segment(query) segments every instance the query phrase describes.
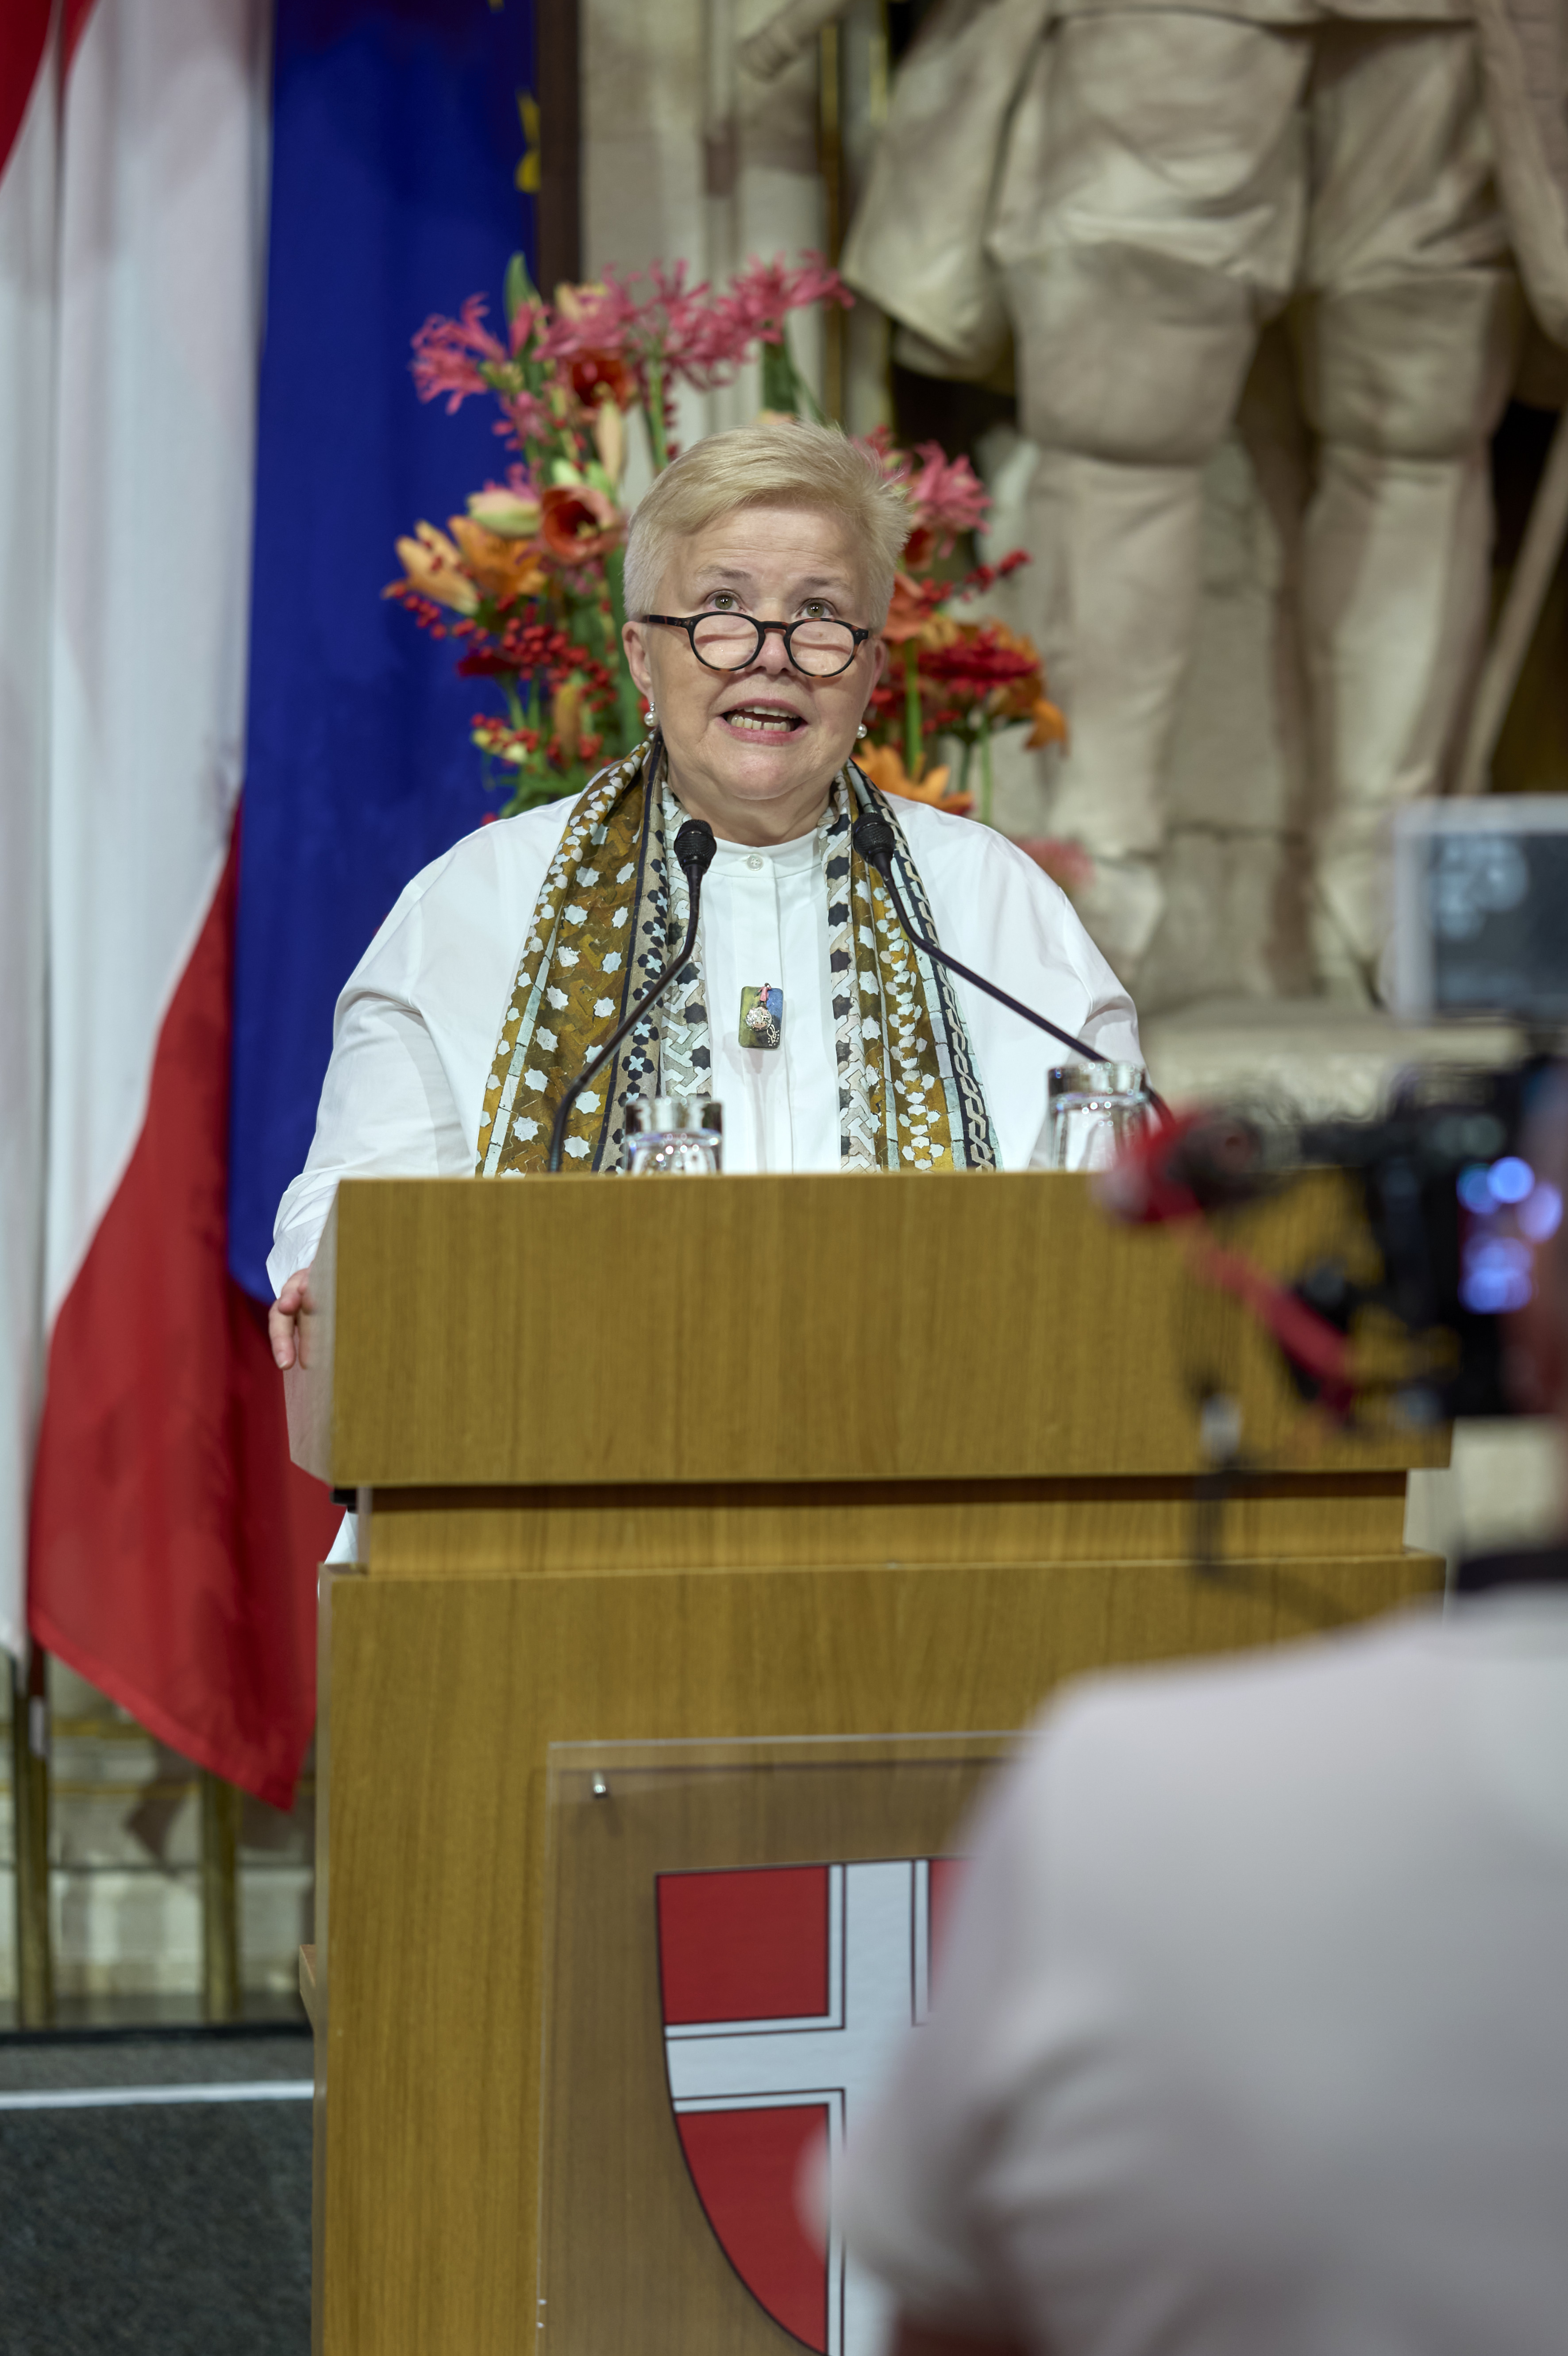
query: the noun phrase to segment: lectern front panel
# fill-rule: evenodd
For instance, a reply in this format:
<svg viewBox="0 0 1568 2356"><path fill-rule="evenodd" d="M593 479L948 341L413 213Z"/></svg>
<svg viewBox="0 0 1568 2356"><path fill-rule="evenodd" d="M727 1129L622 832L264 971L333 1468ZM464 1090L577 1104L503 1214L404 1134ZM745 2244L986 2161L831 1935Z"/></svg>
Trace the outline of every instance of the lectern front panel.
<svg viewBox="0 0 1568 2356"><path fill-rule="evenodd" d="M875 2356L885 2319L875 2286L848 2262L832 2199L845 2142L904 2040L924 2020L969 1816L987 1774L1016 1746L1009 1737L553 1746L550 1764L539 2337L541 2356L684 2356L692 2347L724 2347L733 2356L781 2356L794 2340L823 2356Z"/></svg>

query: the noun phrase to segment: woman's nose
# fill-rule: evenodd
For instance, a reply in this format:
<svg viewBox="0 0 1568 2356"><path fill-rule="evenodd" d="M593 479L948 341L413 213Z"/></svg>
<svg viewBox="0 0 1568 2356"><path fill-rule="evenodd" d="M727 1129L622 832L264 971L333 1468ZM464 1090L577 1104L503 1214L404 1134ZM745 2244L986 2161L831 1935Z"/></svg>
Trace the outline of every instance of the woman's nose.
<svg viewBox="0 0 1568 2356"><path fill-rule="evenodd" d="M774 677L789 669L789 659L782 635L777 631L770 631L765 634L757 659L757 665Z"/></svg>

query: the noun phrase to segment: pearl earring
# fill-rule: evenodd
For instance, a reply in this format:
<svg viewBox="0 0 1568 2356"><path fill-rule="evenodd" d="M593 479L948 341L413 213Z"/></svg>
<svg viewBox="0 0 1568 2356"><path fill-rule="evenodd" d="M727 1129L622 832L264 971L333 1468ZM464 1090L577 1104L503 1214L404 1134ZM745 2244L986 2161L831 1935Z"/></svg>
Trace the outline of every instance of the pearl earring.
<svg viewBox="0 0 1568 2356"><path fill-rule="evenodd" d="M860 739L865 739L868 734L867 725L863 722L858 728L857 734Z"/></svg>
<svg viewBox="0 0 1568 2356"><path fill-rule="evenodd" d="M644 715L646 722L651 724L656 721L656 709L650 701L645 708Z"/></svg>

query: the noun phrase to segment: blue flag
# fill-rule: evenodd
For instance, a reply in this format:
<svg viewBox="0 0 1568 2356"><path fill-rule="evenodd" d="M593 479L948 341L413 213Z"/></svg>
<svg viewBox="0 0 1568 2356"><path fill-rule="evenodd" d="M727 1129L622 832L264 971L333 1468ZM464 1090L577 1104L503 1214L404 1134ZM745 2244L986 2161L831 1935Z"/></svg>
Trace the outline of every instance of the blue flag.
<svg viewBox="0 0 1568 2356"><path fill-rule="evenodd" d="M521 192L521 98L533 89L532 0L277 0L267 313L261 385L248 733L236 960L229 1228L231 1271L259 1299L272 1297L264 1265L278 1200L309 1148L338 992L408 879L493 810L467 732L483 691L456 677L453 647L424 636L381 591L401 572L392 543L421 519L439 524L510 463L489 405L474 402L455 417L416 400L409 370L411 337L431 313L454 314L473 292L489 295L496 318L507 258L521 248L534 268L532 199Z"/></svg>

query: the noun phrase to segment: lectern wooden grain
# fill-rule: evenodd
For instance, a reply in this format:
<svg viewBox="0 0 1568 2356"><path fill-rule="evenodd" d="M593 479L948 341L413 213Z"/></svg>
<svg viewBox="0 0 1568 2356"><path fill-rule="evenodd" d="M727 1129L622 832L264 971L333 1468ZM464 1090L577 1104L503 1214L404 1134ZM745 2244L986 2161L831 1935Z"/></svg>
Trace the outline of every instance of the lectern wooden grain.
<svg viewBox="0 0 1568 2356"><path fill-rule="evenodd" d="M1446 1460L1444 1435L1347 1439L1313 1421L1243 1311L1205 1289L1171 1235L1112 1227L1079 1178L1035 1173L923 1181L766 1175L671 1183L362 1180L343 1184L315 1268L288 1408L295 1460L360 1500L360 1564L324 1580L316 1987L316 2346L326 2356L508 2356L536 2345L543 1811L547 1745L565 1741L946 1732L1021 1726L1058 1679L1083 1669L1259 1643L1380 1610L1439 1581L1441 1564L1402 1547L1406 1469ZM1241 1402L1251 1475L1219 1519L1216 1571L1191 1568L1199 1396L1219 1388ZM1275 1269L1303 1269L1353 1226L1348 1195L1326 1173L1243 1218L1240 1240Z"/></svg>

